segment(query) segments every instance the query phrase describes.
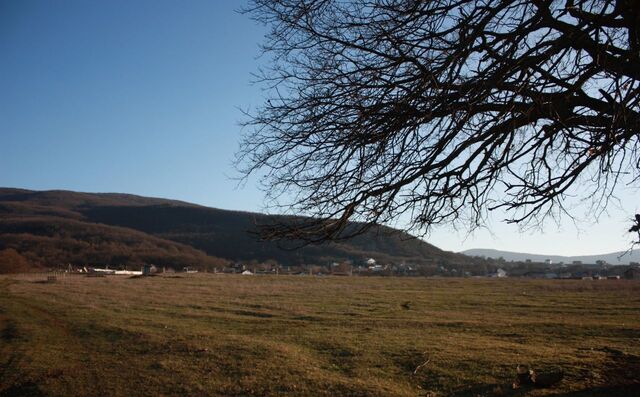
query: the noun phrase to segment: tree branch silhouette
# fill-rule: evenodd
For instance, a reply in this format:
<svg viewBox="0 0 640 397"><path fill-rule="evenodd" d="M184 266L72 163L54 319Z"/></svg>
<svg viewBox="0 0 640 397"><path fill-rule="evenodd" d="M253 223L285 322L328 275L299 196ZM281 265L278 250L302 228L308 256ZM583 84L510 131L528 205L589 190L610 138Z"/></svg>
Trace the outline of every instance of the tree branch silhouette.
<svg viewBox="0 0 640 397"><path fill-rule="evenodd" d="M548 1L544 0L352 0L254 0L245 12L271 28L262 49L270 64L257 78L267 89L268 98L256 111L247 113L246 129L236 161L243 175L260 175L268 195L281 209L312 217L264 228L265 238L292 238L310 242L346 238L363 231L372 225L391 222L404 214L408 220L406 230L423 233L435 224L450 223L474 227L483 224L488 210L503 209L508 215L508 222L527 225L539 223L552 213L569 213L565 205L568 196L594 200L596 209L605 207L620 182L636 184L639 178L640 94L640 6L633 0Z"/></svg>

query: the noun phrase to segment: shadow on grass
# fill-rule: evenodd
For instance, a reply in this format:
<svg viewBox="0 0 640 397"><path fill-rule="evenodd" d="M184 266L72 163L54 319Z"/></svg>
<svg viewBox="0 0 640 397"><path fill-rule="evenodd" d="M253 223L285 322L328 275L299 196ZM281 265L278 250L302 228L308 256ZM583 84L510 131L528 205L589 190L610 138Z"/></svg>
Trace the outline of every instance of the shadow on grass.
<svg viewBox="0 0 640 397"><path fill-rule="evenodd" d="M599 351L607 353L608 357L602 375L606 384L568 392L555 392L548 388L551 393L546 395L550 397L617 397L640 396L640 356L625 353L616 349L603 348ZM487 384L485 385L477 385L458 390L449 395L456 397L480 397L484 396L511 397L527 396L534 388L529 386L514 390L510 384Z"/></svg>
<svg viewBox="0 0 640 397"><path fill-rule="evenodd" d="M19 384L13 384L9 386L11 379L16 379L16 369L21 358L19 355L14 353L9 356L5 363L0 363L0 397L8 397L31 396L35 397L44 396L44 394L36 383L29 381L23 382Z"/></svg>
<svg viewBox="0 0 640 397"><path fill-rule="evenodd" d="M476 385L455 391L449 396L454 397L466 397L489 396L514 397L526 396L526 389L520 389L514 390L510 384L486 384L484 385Z"/></svg>
<svg viewBox="0 0 640 397"><path fill-rule="evenodd" d="M0 333L0 339L6 342L9 342L18 338L18 332L16 327L14 323L10 322L8 322L6 326L4 328Z"/></svg>
<svg viewBox="0 0 640 397"><path fill-rule="evenodd" d="M547 397L619 397L640 396L640 383L636 383L638 384L623 385L607 387L596 387L583 390L565 393L552 394Z"/></svg>
<svg viewBox="0 0 640 397"><path fill-rule="evenodd" d="M640 396L640 383L635 384L612 386L595 387L576 391L551 394L546 395L549 397L621 397ZM534 388L525 388L513 390L509 384L490 384L475 386L454 392L449 396L456 397L525 397Z"/></svg>
<svg viewBox="0 0 640 397"><path fill-rule="evenodd" d="M26 382L21 384L11 386L8 388L0 391L0 397L40 397L45 395L37 384L33 382Z"/></svg>

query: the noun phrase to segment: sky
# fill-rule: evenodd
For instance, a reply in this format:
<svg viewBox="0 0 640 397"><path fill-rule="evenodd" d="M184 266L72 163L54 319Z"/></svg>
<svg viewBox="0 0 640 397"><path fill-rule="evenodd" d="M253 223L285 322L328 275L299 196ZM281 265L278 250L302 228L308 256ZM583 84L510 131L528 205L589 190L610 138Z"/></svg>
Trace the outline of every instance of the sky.
<svg viewBox="0 0 640 397"><path fill-rule="evenodd" d="M0 181L0 186L40 190L59 189L90 192L119 192L181 200L218 208L251 211L265 210L263 194L252 179L239 187L233 162L242 130L239 124L244 118L242 110L255 108L264 96L261 87L252 83L252 75L266 59L259 57L259 47L266 29L237 11L244 5L244 1L200 0L179 1L151 0L68 1L0 0ZM626 250L632 238L627 232L632 214L640 211L634 190L619 191L620 204L611 205L595 224L592 214L577 211L578 223L564 218L560 223L547 222L544 229L521 233L516 227L503 224L499 213L488 220L488 228L469 235L464 231L457 232L446 225L434 229L426 240L439 247L451 251L479 248L561 255L584 255Z"/></svg>

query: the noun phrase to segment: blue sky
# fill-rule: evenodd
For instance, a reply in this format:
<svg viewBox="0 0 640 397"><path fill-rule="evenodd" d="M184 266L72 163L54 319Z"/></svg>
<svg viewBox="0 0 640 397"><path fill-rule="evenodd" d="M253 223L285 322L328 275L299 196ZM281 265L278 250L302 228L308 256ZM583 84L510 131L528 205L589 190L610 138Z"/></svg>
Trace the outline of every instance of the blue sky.
<svg viewBox="0 0 640 397"><path fill-rule="evenodd" d="M238 190L232 163L241 131L238 122L244 117L238 108L246 109L260 104L261 89L250 82L261 61L258 56L264 28L235 11L245 3L229 1L121 1L14 1L0 0L0 186L19 187L39 190L60 189L94 192L121 192L178 199L220 208L256 211L262 210L262 195L253 179ZM519 233L516 227L500 224L500 215L490 220L491 232L481 231L469 236L446 227L436 228L427 240L442 248L455 251L477 247L564 255L601 253L626 249L631 238L626 232L629 216L638 210L633 191L623 191L620 206L612 206L596 226L591 221L575 224L565 219L558 225L549 222L543 232Z"/></svg>
<svg viewBox="0 0 640 397"><path fill-rule="evenodd" d="M260 90L250 85L251 75L257 68L258 43L262 36L262 28L235 11L241 4L224 1L15 1L3 2L0 11L0 53L4 54L0 67L0 125L2 137L0 184L38 189L65 189L89 191L118 191L183 199L225 208L258 209L261 199L256 191L233 192L234 183L226 177L234 175L231 163L240 131L237 122L243 117L237 108L251 106L260 96Z"/></svg>

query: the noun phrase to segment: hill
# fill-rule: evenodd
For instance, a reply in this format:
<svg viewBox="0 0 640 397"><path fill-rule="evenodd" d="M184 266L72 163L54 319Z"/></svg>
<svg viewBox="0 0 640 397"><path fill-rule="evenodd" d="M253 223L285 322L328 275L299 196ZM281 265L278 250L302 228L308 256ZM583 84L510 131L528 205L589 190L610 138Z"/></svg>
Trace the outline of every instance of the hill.
<svg viewBox="0 0 640 397"><path fill-rule="evenodd" d="M82 193L66 191L35 191L20 189L0 188L0 250L12 249L35 266L59 266L63 264L130 264L151 263L175 267L195 264L202 267L220 266L228 261L261 261L274 260L284 265L317 264L348 260L359 262L371 257L381 262L408 263L425 266L440 264L472 264L472 259L463 255L443 251L421 240L391 228L379 227L347 241L309 246L294 250L284 249L275 242L261 241L255 235L256 225L272 222L282 218L276 216L211 208L179 201L111 193Z"/></svg>
<svg viewBox="0 0 640 397"><path fill-rule="evenodd" d="M613 265L626 265L630 262L640 262L640 250L635 250L627 253L623 251L596 255L568 256L551 255L535 254L496 250L492 249L470 249L461 252L463 255L474 256L497 259L501 257L507 261L525 261L528 259L534 262L543 262L548 259L555 263L563 262L566 264L570 264L575 261L579 261L585 264L593 264L601 260Z"/></svg>

